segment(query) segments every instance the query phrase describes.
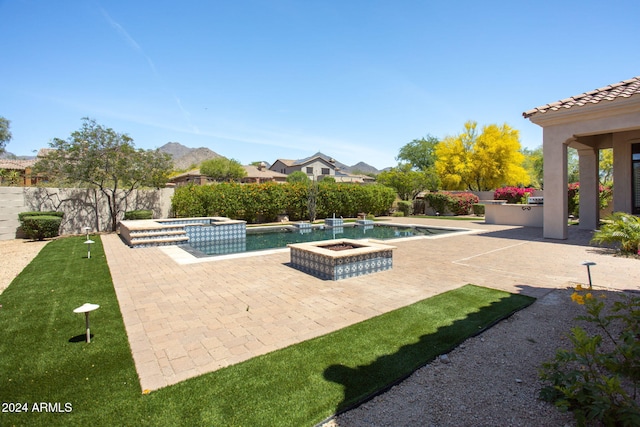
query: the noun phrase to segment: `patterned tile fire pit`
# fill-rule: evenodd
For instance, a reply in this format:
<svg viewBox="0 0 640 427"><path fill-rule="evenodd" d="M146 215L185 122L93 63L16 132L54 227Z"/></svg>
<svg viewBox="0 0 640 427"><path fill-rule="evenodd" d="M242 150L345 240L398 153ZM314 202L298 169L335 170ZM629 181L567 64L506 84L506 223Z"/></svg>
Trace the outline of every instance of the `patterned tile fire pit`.
<svg viewBox="0 0 640 427"><path fill-rule="evenodd" d="M322 279L331 280L337 280L365 275L391 269L393 264L392 257L393 246L361 240L338 239L332 240L288 245L291 255L291 263L293 267Z"/></svg>

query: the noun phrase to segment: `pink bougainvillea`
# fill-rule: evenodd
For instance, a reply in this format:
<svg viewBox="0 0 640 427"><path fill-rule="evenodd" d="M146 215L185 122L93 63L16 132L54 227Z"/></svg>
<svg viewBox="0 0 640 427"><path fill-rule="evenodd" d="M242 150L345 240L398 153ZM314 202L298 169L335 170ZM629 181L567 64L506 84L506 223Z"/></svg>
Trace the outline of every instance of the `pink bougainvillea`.
<svg viewBox="0 0 640 427"><path fill-rule="evenodd" d="M533 188L511 187L503 187L495 190L494 195L494 200L507 200L507 203L514 204L523 203L527 196L532 194L535 190Z"/></svg>

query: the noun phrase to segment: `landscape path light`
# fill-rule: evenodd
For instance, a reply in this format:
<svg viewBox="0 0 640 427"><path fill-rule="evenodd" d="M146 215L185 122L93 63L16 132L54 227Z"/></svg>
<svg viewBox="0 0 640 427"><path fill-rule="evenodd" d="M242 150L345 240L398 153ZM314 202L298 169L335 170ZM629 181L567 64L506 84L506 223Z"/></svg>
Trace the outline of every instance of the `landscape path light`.
<svg viewBox="0 0 640 427"><path fill-rule="evenodd" d="M85 317L86 335L86 342L90 344L90 327L89 316L90 312L95 310L99 308L100 306L96 304L89 303L85 303L85 304L73 310L74 313L84 313Z"/></svg>
<svg viewBox="0 0 640 427"><path fill-rule="evenodd" d="M84 229L86 233L86 238L87 240L83 243L87 244L88 251L88 255L87 258L90 259L90 252L91 244L96 242L90 240L89 235L90 227L84 227Z"/></svg>
<svg viewBox="0 0 640 427"><path fill-rule="evenodd" d="M592 289L592 281L590 271L590 266L592 266L596 265L596 263L592 261L585 261L581 264L587 267L588 276L589 284L589 288Z"/></svg>
<svg viewBox="0 0 640 427"><path fill-rule="evenodd" d="M87 258L90 259L91 255L90 248L92 243L96 243L93 241L88 239L83 243L87 244L88 248L88 254Z"/></svg>

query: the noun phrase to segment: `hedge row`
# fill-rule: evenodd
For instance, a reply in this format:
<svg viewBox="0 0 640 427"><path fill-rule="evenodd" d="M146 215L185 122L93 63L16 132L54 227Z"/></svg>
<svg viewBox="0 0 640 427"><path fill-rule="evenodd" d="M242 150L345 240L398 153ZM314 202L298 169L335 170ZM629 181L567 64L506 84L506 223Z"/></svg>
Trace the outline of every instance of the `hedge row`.
<svg viewBox="0 0 640 427"><path fill-rule="evenodd" d="M43 240L46 238L52 238L58 236L60 227L64 213L52 211L46 211L44 212L23 212L18 214L22 230L28 238L35 240Z"/></svg>
<svg viewBox="0 0 640 427"><path fill-rule="evenodd" d="M309 220L308 202L312 185L317 185L316 210L316 217L321 218L335 216L354 217L361 212L377 215L384 214L389 211L395 199L395 190L378 184L361 186L356 184L322 183L315 184L303 183L276 183L270 182L259 184L220 183L209 185L189 185L177 188L172 199L172 209L175 217L223 216L235 219L242 219L252 223L260 221L273 221L281 214L287 214L290 220Z"/></svg>
<svg viewBox="0 0 640 427"><path fill-rule="evenodd" d="M135 210L131 211L128 211L124 213L124 220L136 220L153 219L153 211L151 210Z"/></svg>
<svg viewBox="0 0 640 427"><path fill-rule="evenodd" d="M424 199L436 212L441 213L450 212L456 215L468 215L470 212L474 204L478 203L479 197L471 193L451 193L444 191L440 192L433 192L425 194Z"/></svg>

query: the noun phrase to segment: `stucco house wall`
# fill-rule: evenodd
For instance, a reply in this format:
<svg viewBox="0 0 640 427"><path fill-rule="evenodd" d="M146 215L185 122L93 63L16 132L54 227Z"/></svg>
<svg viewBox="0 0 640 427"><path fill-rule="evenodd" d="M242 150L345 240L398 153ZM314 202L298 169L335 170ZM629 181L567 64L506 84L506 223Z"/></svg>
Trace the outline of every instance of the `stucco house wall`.
<svg viewBox="0 0 640 427"><path fill-rule="evenodd" d="M640 76L630 79L556 102L538 107L523 113L524 117L543 128L544 187L544 238L566 239L568 234L567 175L567 147L576 148L578 153L580 178L580 228L594 230L599 225L599 149L613 148L614 168L613 210L630 213L634 211L632 196L633 191L632 150L633 144L640 144Z"/></svg>

